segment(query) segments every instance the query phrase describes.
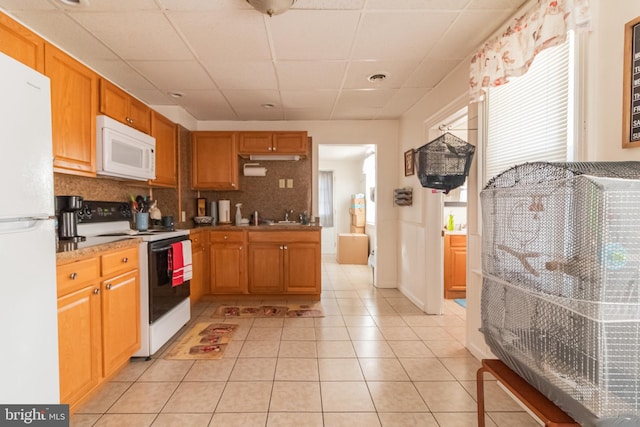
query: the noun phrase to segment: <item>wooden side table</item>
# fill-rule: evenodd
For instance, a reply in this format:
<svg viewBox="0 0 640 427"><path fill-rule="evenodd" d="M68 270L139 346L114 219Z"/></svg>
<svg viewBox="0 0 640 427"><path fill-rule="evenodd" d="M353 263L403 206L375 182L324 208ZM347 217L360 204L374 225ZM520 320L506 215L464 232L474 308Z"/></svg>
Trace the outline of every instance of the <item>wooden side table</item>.
<svg viewBox="0 0 640 427"><path fill-rule="evenodd" d="M511 392L528 408L539 418L543 421L545 426L554 427L580 427L580 425L532 386L523 379L501 361L497 359L482 359L482 365L477 372L477 385L478 427L485 427L484 394L484 372L490 373Z"/></svg>

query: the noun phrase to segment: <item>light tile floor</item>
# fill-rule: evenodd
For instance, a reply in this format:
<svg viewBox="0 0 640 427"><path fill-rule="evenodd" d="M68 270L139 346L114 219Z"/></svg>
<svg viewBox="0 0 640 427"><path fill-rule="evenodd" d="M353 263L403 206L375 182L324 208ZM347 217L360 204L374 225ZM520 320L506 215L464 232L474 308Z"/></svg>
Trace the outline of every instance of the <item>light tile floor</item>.
<svg viewBox="0 0 640 427"><path fill-rule="evenodd" d="M224 320L241 325L221 360L164 360L161 355L176 341L169 342L150 360L134 359L71 417L71 426L175 426L276 427L285 426L368 427L413 426L468 427L477 425L475 375L480 363L464 347L465 310L450 300L445 302L445 314L440 316L425 315L397 290L373 288L371 271L368 266L336 264L334 256L323 256L322 303L325 314L324 318ZM485 384L487 427L526 427L539 425L498 387L489 377ZM194 307L192 320L176 337L187 331L194 322L216 321L211 315L223 299L208 297Z"/></svg>

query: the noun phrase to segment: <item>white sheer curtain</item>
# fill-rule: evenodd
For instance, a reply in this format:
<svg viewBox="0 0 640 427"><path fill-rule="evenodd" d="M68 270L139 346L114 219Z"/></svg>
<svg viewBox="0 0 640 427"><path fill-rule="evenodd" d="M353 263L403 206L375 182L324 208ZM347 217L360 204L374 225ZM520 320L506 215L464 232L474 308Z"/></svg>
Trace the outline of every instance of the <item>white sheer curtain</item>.
<svg viewBox="0 0 640 427"><path fill-rule="evenodd" d="M320 225L324 227L333 227L333 171L319 171L318 182L319 190L318 197Z"/></svg>

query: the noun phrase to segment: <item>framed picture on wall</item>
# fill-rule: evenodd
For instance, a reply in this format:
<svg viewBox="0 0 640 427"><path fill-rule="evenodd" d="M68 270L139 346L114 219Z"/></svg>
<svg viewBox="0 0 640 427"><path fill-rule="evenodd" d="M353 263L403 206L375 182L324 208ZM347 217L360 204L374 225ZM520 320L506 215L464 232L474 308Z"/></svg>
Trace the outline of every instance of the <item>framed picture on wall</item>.
<svg viewBox="0 0 640 427"><path fill-rule="evenodd" d="M624 55L623 78L623 133L622 148L631 148L640 147L640 16L625 24L624 35Z"/></svg>
<svg viewBox="0 0 640 427"><path fill-rule="evenodd" d="M405 176L410 176L415 174L414 157L414 151L415 150L411 149L404 153L405 167Z"/></svg>

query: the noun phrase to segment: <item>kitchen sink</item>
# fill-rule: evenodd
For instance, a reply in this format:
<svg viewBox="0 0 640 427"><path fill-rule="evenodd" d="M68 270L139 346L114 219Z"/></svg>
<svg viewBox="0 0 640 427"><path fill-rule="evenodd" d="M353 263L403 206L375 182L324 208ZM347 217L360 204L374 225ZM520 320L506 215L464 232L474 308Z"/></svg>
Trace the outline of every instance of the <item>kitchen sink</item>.
<svg viewBox="0 0 640 427"><path fill-rule="evenodd" d="M280 221L276 222L270 224L272 225L300 225L300 223L295 221Z"/></svg>

